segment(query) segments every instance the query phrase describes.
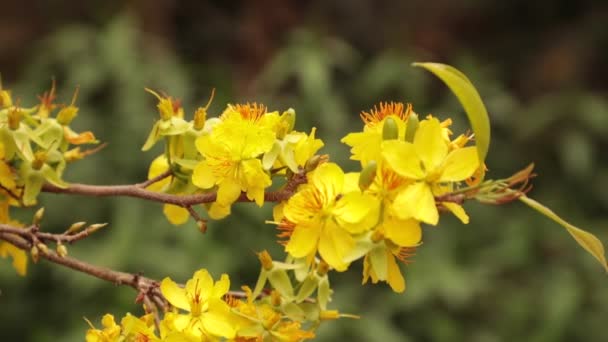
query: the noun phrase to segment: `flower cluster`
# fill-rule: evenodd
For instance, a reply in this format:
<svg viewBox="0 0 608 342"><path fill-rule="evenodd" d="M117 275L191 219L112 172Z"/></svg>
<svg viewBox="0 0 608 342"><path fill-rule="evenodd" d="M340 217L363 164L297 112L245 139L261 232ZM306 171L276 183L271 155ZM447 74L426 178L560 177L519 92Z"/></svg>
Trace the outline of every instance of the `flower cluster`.
<svg viewBox="0 0 608 342"><path fill-rule="evenodd" d="M361 161L362 172L345 174L338 165L331 163L321 165L309 175L309 182L301 187L298 192L283 205L275 218L283 227L289 226L293 228L284 236L289 238L285 246L286 252L296 258L305 258L309 264L314 262L317 251L322 260L338 271L344 271L352 261L364 257L364 282L371 278L372 282L385 281L397 292L405 291L405 282L396 261L409 262L409 258L421 241L421 223L436 225L439 219L439 209L445 209L455 214L464 223L468 223L468 217L460 205L452 202L437 201L436 198L459 189L480 167L475 146L464 147L471 138L463 134L452 140L449 128L451 120L441 121L431 115L420 121L410 105L406 106L400 103L383 103L369 112L364 112L361 116L365 124L363 132L351 133L341 140L351 147L352 159Z"/></svg>
<svg viewBox="0 0 608 342"><path fill-rule="evenodd" d="M0 223L22 226L17 222L10 219L9 207L34 206L44 183L48 183L61 188L68 185L61 177L68 163L79 160L97 150L82 151L80 145L98 143L93 133L89 131L78 133L69 127L73 119L77 116L79 108L75 104L78 93L77 89L69 105L55 104L55 88L54 83L50 90L39 97L39 104L30 108L21 107L18 101L14 101L10 91L0 88ZM6 241L0 241L0 257L12 256L14 266L18 274L25 275L27 264L27 254Z"/></svg>
<svg viewBox="0 0 608 342"><path fill-rule="evenodd" d="M304 322L320 322L321 320L336 319L341 316L337 311L319 310L319 306L312 303L296 303L294 298L290 300L276 290L272 290L269 295L255 294L245 285L240 293L229 292L230 280L226 274L221 275L220 280L214 281L206 268L195 272L192 278L183 287L169 278L165 278L160 285L161 292L173 308L165 313L163 319L155 324L153 314L147 314L139 318L127 313L118 325L112 315L106 314L102 320L103 329L97 329L89 322L91 327L86 334L86 342L137 341L216 341L220 340L233 341L266 341L289 342L310 339L315 336L311 329L304 327Z"/></svg>
<svg viewBox="0 0 608 342"><path fill-rule="evenodd" d="M170 193L191 194L197 192L213 192L218 194L216 200L208 206L208 215L214 219L220 219L230 214L232 204L243 194L249 200L253 201L259 206L263 206L265 190L272 184L271 176L297 172L323 145L322 141L315 138L315 128L310 134L294 131L295 113L293 109L286 110L281 114L277 111L268 112L264 105L258 104L228 105L218 118L207 118L207 106L199 108L190 122L183 120L183 110L179 102L167 96L162 97L153 92L159 99L160 120L155 124L143 149L150 149L161 137L165 137L165 154L156 158L150 166L149 179L169 170L173 171L173 177L153 185L150 189ZM186 222L188 215L185 209L170 204L165 206L165 213L171 223L178 224Z"/></svg>

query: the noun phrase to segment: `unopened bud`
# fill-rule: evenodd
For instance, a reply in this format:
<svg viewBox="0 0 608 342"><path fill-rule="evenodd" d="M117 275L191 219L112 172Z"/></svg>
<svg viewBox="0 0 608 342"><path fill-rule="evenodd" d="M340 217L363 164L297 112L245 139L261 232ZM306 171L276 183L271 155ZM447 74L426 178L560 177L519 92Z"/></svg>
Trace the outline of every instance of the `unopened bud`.
<svg viewBox="0 0 608 342"><path fill-rule="evenodd" d="M261 263L263 268L268 271L272 270L274 266L273 263L272 259L269 253L265 250L261 251L263 252L257 253L257 255Z"/></svg>
<svg viewBox="0 0 608 342"><path fill-rule="evenodd" d="M295 111L293 108L289 108L287 111L283 112L283 113L280 118L280 125L279 129L277 133L277 138L281 139L286 135L292 131L295 125L296 115Z"/></svg>
<svg viewBox="0 0 608 342"><path fill-rule="evenodd" d="M66 231L65 234L74 234L80 231L86 224L86 222L82 221L81 222L77 222L72 224Z"/></svg>
<svg viewBox="0 0 608 342"><path fill-rule="evenodd" d="M194 121L193 125L194 129L199 130L203 129L206 121L207 115L207 111L214 97L215 92L215 88L213 88L209 99L207 104L203 107L199 107L196 111L194 115Z"/></svg>
<svg viewBox="0 0 608 342"><path fill-rule="evenodd" d="M60 243L60 244L57 245L57 249L56 250L58 255L63 258L67 256L68 255L68 251L65 245Z"/></svg>
<svg viewBox="0 0 608 342"><path fill-rule="evenodd" d="M413 142L415 134L418 128L419 124L419 119L417 114L413 112L412 112L408 119L407 124L405 136L405 141L408 142Z"/></svg>
<svg viewBox="0 0 608 342"><path fill-rule="evenodd" d="M35 170L40 170L44 164L45 164L47 159L47 155L45 151L37 151L34 156L34 160L32 162L32 168Z"/></svg>
<svg viewBox="0 0 608 342"><path fill-rule="evenodd" d="M98 224L93 224L88 227L88 228L90 231L90 233L93 233L108 225L108 223L96 223Z"/></svg>
<svg viewBox="0 0 608 342"><path fill-rule="evenodd" d="M315 170L321 162L322 161L322 157L319 155L315 155L313 156L307 160L304 167L306 172L309 172Z"/></svg>
<svg viewBox="0 0 608 342"><path fill-rule="evenodd" d="M43 243L38 243L37 246L39 250L43 255L47 255L49 252L47 245L46 245Z"/></svg>
<svg viewBox="0 0 608 342"><path fill-rule="evenodd" d="M336 310L324 310L319 313L319 319L323 321L324 320L335 320L339 318L340 318L340 313Z"/></svg>
<svg viewBox="0 0 608 342"><path fill-rule="evenodd" d="M358 184L361 191L367 190L374 181L376 177L377 169L377 165L376 161L372 160L364 167L360 174L359 178L359 182Z"/></svg>
<svg viewBox="0 0 608 342"><path fill-rule="evenodd" d="M391 117L389 115L384 121L383 129L382 134L383 140L389 140L398 139L399 131L396 121Z"/></svg>
<svg viewBox="0 0 608 342"><path fill-rule="evenodd" d="M20 108L15 107L15 108L10 109L8 113L8 125L10 129L11 130L17 130L20 126L21 119L22 117L22 113Z"/></svg>
<svg viewBox="0 0 608 342"><path fill-rule="evenodd" d="M318 264L317 269L317 274L320 276L324 276L328 273L329 269L329 265L324 261L323 260Z"/></svg>
<svg viewBox="0 0 608 342"><path fill-rule="evenodd" d="M196 223L198 228L200 232L204 234L207 230L207 222L204 220L198 220Z"/></svg>
<svg viewBox="0 0 608 342"><path fill-rule="evenodd" d="M271 292L271 305L276 306L280 306L282 301L281 296L281 295L278 291L274 290L272 291Z"/></svg>
<svg viewBox="0 0 608 342"><path fill-rule="evenodd" d="M45 209L44 207L40 207L36 212L33 219L33 225L39 225L44 215Z"/></svg>
<svg viewBox="0 0 608 342"><path fill-rule="evenodd" d="M37 246L33 246L30 250L30 252L32 259L33 262L36 263L38 262L40 257L39 250Z"/></svg>
<svg viewBox="0 0 608 342"><path fill-rule="evenodd" d="M73 96L72 101L70 105L61 109L57 115L57 122L62 125L69 125L71 122L77 115L79 108L75 106L75 103L79 92L79 88L77 87Z"/></svg>

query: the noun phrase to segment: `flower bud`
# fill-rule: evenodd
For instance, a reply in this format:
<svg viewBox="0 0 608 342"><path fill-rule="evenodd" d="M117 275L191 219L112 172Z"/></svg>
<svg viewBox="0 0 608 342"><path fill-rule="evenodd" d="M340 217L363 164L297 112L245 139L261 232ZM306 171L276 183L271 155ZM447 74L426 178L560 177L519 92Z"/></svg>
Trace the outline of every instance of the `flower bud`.
<svg viewBox="0 0 608 342"><path fill-rule="evenodd" d="M68 255L68 251L65 245L60 243L57 246L57 250L56 250L58 255L62 258L66 257Z"/></svg>
<svg viewBox="0 0 608 342"><path fill-rule="evenodd" d="M44 255L47 255L49 252L48 248L45 244L41 243L38 243L36 246L40 252Z"/></svg>
<svg viewBox="0 0 608 342"><path fill-rule="evenodd" d="M207 115L207 111L214 97L215 91L213 88L209 99L208 102L205 107L199 107L196 111L194 115L193 126L195 130L202 130L204 127L206 121Z"/></svg>
<svg viewBox="0 0 608 342"><path fill-rule="evenodd" d="M377 162L373 160L368 162L368 163L363 169L360 174L359 179L359 187L362 192L368 189L370 185L374 182L376 176L377 170Z"/></svg>
<svg viewBox="0 0 608 342"><path fill-rule="evenodd" d="M33 219L33 225L39 225L44 215L45 210L43 206L36 211L36 212Z"/></svg>
<svg viewBox="0 0 608 342"><path fill-rule="evenodd" d="M405 141L408 142L413 142L415 134L418 128L419 124L419 119L417 114L413 112L412 112L408 119L407 124L405 136Z"/></svg>
<svg viewBox="0 0 608 342"><path fill-rule="evenodd" d="M389 140L398 139L399 131L396 121L391 117L389 115L384 121L383 129L382 134L383 140Z"/></svg>
<svg viewBox="0 0 608 342"><path fill-rule="evenodd" d="M86 224L86 222L82 221L74 223L66 230L67 231L63 234L74 234L80 231Z"/></svg>
<svg viewBox="0 0 608 342"><path fill-rule="evenodd" d="M72 101L70 105L61 109L57 115L57 122L62 125L69 125L71 122L77 115L79 108L75 106L75 103L79 92L79 88L76 88L75 92L73 96Z"/></svg>
<svg viewBox="0 0 608 342"><path fill-rule="evenodd" d="M39 250L37 246L33 246L30 250L30 252L32 259L33 262L36 263L38 262L40 257Z"/></svg>
<svg viewBox="0 0 608 342"><path fill-rule="evenodd" d="M22 117L22 113L20 108L15 107L15 108L10 109L8 113L8 125L10 129L11 130L17 130L20 126L21 119Z"/></svg>
<svg viewBox="0 0 608 342"><path fill-rule="evenodd" d="M284 112L280 117L279 128L277 132L277 138L282 139L288 134L292 131L295 125L296 115L294 108L290 108Z"/></svg>
<svg viewBox="0 0 608 342"><path fill-rule="evenodd" d="M268 271L272 270L274 266L273 267L273 262L271 257L269 253L265 250L261 251L263 252L257 253L257 255L261 263L263 268Z"/></svg>

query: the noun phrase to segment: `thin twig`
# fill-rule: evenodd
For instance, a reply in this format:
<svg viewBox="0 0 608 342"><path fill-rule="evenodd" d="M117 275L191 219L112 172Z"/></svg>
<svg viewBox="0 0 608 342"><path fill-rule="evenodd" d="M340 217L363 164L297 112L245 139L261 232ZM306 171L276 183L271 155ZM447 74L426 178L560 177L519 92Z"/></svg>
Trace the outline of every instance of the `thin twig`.
<svg viewBox="0 0 608 342"><path fill-rule="evenodd" d="M135 184L134 186L137 187L141 188L145 188L166 178L172 175L172 170L168 170L164 172L157 176L140 183Z"/></svg>
<svg viewBox="0 0 608 342"><path fill-rule="evenodd" d="M146 182L130 185L93 185L73 183L65 188L61 188L50 184L43 185L42 192L54 193L73 194L98 197L116 197L121 196L138 198L151 201L177 205L186 208L197 204L210 203L214 202L218 196L216 192L186 195L179 195L155 192L142 188L141 184L146 184ZM289 199L295 192L298 186L306 182L306 177L303 171L291 178L282 189L275 191L265 193L264 200L267 202L280 202ZM237 202L252 202L244 192L238 197Z"/></svg>

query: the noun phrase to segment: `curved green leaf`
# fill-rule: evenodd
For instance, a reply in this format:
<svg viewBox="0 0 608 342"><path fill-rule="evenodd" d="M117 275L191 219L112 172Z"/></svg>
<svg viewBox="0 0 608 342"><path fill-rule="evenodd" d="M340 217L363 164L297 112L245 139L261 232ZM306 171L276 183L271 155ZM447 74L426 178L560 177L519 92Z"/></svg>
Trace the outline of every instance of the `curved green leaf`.
<svg viewBox="0 0 608 342"><path fill-rule="evenodd" d="M416 67L421 67L429 71L442 80L457 97L464 109L468 117L475 135L477 149L480 162L483 163L488 152L490 141L490 125L487 111L476 89L469 79L460 71L448 65L439 63L413 63L412 65Z"/></svg>
<svg viewBox="0 0 608 342"><path fill-rule="evenodd" d="M603 244L596 236L577 227L567 222L561 218L551 210L538 202L524 195L518 198L527 205L564 227L576 241L580 245L596 259L604 268L608 273L608 264L606 260Z"/></svg>

